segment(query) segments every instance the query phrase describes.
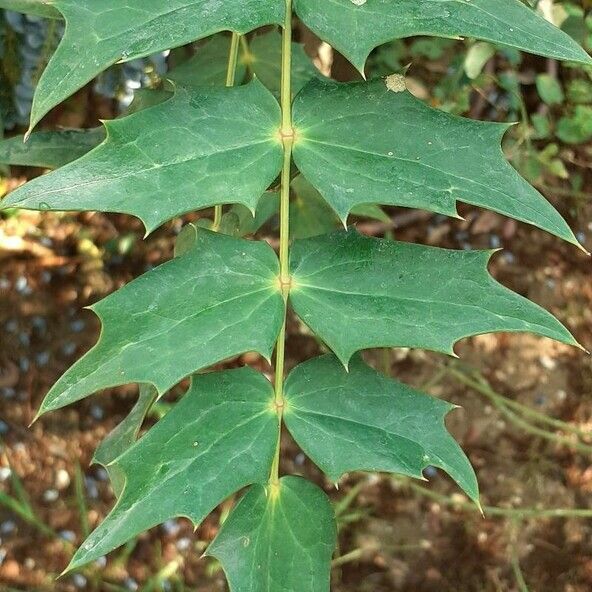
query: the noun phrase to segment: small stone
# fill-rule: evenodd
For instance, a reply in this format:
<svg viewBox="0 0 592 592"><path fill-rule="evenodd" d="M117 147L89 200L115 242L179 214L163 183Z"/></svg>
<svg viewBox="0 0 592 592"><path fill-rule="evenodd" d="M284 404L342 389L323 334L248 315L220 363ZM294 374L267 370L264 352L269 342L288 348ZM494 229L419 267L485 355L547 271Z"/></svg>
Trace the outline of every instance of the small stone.
<svg viewBox="0 0 592 592"><path fill-rule="evenodd" d="M82 332L87 324L82 319L78 319L73 321L70 324L70 328L73 332L78 333Z"/></svg>
<svg viewBox="0 0 592 592"><path fill-rule="evenodd" d="M99 492L96 480L91 477L85 476L84 481L87 494L91 499L97 499L99 496Z"/></svg>
<svg viewBox="0 0 592 592"><path fill-rule="evenodd" d="M59 469L56 474L55 482L55 486L58 490L62 490L67 488L70 484L71 480L69 475L67 471L63 469Z"/></svg>
<svg viewBox="0 0 592 592"><path fill-rule="evenodd" d="M129 577L124 580L124 587L133 592L137 591L139 586L137 582L133 578Z"/></svg>
<svg viewBox="0 0 592 592"><path fill-rule="evenodd" d="M52 503L56 501L59 497L59 492L55 489L47 489L43 494L43 500L48 503Z"/></svg>
<svg viewBox="0 0 592 592"><path fill-rule="evenodd" d="M8 480L11 477L12 473L11 469L7 467L0 467L0 482L4 482Z"/></svg>
<svg viewBox="0 0 592 592"><path fill-rule="evenodd" d="M4 435L8 433L9 429L9 426L4 421L0 420L0 435Z"/></svg>
<svg viewBox="0 0 592 592"><path fill-rule="evenodd" d="M71 356L75 353L76 349L76 344L72 342L67 342L62 345L62 351L65 356Z"/></svg>
<svg viewBox="0 0 592 592"><path fill-rule="evenodd" d="M13 533L17 530L17 526L15 522L12 520L6 520L6 521L0 524L0 534L5 536Z"/></svg>
<svg viewBox="0 0 592 592"><path fill-rule="evenodd" d="M8 399L12 399L16 396L16 392L14 388L10 387L5 387L1 389L0 388L0 393L2 397Z"/></svg>
<svg viewBox="0 0 592 592"><path fill-rule="evenodd" d="M90 413L91 417L97 421L101 421L104 417L104 411L102 407L96 404L92 404L90 408Z"/></svg>
<svg viewBox="0 0 592 592"><path fill-rule="evenodd" d="M72 580L75 587L81 589L82 589L86 588L87 584L87 580L85 576L77 573L72 576Z"/></svg>
<svg viewBox="0 0 592 592"><path fill-rule="evenodd" d="M10 333L16 333L18 329L18 321L15 319L9 319L5 324L5 330Z"/></svg>
<svg viewBox="0 0 592 592"><path fill-rule="evenodd" d="M187 551L191 547L192 541L189 537L181 537L176 543L176 548L181 552Z"/></svg>
<svg viewBox="0 0 592 592"><path fill-rule="evenodd" d="M73 544L75 543L76 539L76 535L73 531L69 530L63 530L58 533L60 538L64 540Z"/></svg>
<svg viewBox="0 0 592 592"><path fill-rule="evenodd" d="M161 527L164 533L169 536L174 537L179 533L180 529L180 524L175 520L170 519L164 522Z"/></svg>
<svg viewBox="0 0 592 592"><path fill-rule="evenodd" d="M38 367L43 367L47 365L49 361L50 357L50 356L49 352L48 352L43 351L36 355L35 360Z"/></svg>
<svg viewBox="0 0 592 592"><path fill-rule="evenodd" d="M14 580L18 578L20 573L20 568L18 562L12 559L11 559L4 562L0 571L0 579L10 580Z"/></svg>
<svg viewBox="0 0 592 592"><path fill-rule="evenodd" d="M426 477L428 479L436 477L438 473L436 468L432 466L429 466L425 468L423 472Z"/></svg>
<svg viewBox="0 0 592 592"><path fill-rule="evenodd" d="M94 562L97 567L97 568L101 569L105 567L107 564L107 559L105 556L101 556Z"/></svg>

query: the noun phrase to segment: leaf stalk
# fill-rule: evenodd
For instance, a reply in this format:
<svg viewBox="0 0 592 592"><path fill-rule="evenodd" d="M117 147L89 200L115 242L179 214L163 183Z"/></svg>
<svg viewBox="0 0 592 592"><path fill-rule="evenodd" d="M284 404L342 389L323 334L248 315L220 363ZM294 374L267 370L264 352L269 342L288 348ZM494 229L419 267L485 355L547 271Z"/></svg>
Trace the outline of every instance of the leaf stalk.
<svg viewBox="0 0 592 592"><path fill-rule="evenodd" d="M237 65L238 61L239 46L240 46L242 36L240 34L233 32L232 35L225 83L226 87L233 87L235 83ZM221 204L215 206L213 229L214 231L218 231L221 223L223 212L223 207Z"/></svg>
<svg viewBox="0 0 592 592"><path fill-rule="evenodd" d="M292 36L292 0L286 0L286 15L282 33L282 50L281 95L280 99L282 116L280 134L284 150L284 155L281 179L280 202L280 247L279 251L280 267L280 284L283 297L287 305L290 286L289 255L289 223L291 167L293 143L294 137L292 125L291 90ZM279 427L278 441L271 470L269 482L272 487L277 487L279 483L279 467L282 419L285 405L283 390L284 380L286 329L286 315L277 342L275 364L274 403L278 417Z"/></svg>

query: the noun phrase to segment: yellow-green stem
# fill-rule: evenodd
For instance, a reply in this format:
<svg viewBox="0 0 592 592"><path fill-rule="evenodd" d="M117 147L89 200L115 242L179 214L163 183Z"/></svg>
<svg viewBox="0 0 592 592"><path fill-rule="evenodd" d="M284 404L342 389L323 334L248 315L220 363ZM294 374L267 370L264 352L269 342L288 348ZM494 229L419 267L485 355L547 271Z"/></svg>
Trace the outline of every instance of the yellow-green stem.
<svg viewBox="0 0 592 592"><path fill-rule="evenodd" d="M292 151L294 136L292 126L291 95L291 59L292 37L292 0L286 0L286 16L283 29L282 42L281 101L282 120L280 134L284 149L284 158L281 179L280 206L280 281L282 293L286 304L290 287L289 256L289 210L291 166ZM286 331L286 319L285 317L276 345L275 370L274 401L278 417L279 429L278 441L269 479L271 487L277 487L279 480L280 448L282 420L285 403L283 391L284 377Z"/></svg>
<svg viewBox="0 0 592 592"><path fill-rule="evenodd" d="M230 87L234 86L235 81L239 47L240 45L241 35L233 32L232 35L231 44L229 54L226 78L226 87ZM218 204L215 208L213 227L213 229L217 231L220 227L223 211L223 206Z"/></svg>

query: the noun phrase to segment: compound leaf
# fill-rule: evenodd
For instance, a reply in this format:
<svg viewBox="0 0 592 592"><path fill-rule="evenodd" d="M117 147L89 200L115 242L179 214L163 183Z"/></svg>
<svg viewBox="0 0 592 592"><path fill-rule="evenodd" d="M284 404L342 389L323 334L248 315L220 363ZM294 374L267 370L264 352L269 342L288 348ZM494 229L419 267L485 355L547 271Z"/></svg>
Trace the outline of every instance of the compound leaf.
<svg viewBox="0 0 592 592"><path fill-rule="evenodd" d="M295 10L304 23L322 39L328 42L347 58L362 72L369 53L378 45L397 39L420 35L447 37L472 37L517 48L532 53L548 57L585 63L591 63L589 56L573 39L528 7L516 0L326 0L295 0Z"/></svg>
<svg viewBox="0 0 592 592"><path fill-rule="evenodd" d="M125 476L116 460L120 456L130 448L136 440L140 429L148 412L158 395L156 389L150 385L145 384L140 385L138 400L126 418L106 436L97 448L94 455L93 463L101 464L108 472L114 494L119 497L125 483Z"/></svg>
<svg viewBox="0 0 592 592"><path fill-rule="evenodd" d="M269 24L282 24L286 7L282 0L226 0L222 2L215 0L169 0L164 3L160 0L55 0L51 3L62 13L66 21L66 29L63 39L40 79L32 107L31 130L48 111L60 103L108 67L121 60L126 61L182 45L208 36L223 30L230 30L243 34L258 27Z"/></svg>
<svg viewBox="0 0 592 592"><path fill-rule="evenodd" d="M455 406L443 401L436 399L380 374L365 364L358 355L353 359L348 372L334 356L328 355L310 360L296 367L286 380L285 393L287 404L284 417L288 429L301 448L332 480L337 481L345 472L358 470L392 472L422 478L422 471L429 465L439 467L448 473L476 504L479 497L477 480L470 463L457 443L445 428L444 418Z"/></svg>
<svg viewBox="0 0 592 592"><path fill-rule="evenodd" d="M189 390L165 417L116 461L125 476L125 485L114 509L74 555L68 569L75 569L107 553L145 530L174 517L187 517L197 524L224 499L244 486L267 479L270 469L278 436L277 416L272 406L273 390L270 383L260 374L249 368L239 369L194 376Z"/></svg>
<svg viewBox="0 0 592 592"><path fill-rule="evenodd" d="M492 332L531 332L573 345L578 344L561 323L545 310L501 285L487 273L487 264L492 251L458 251L365 237L351 229L295 242L291 256L292 283L290 298L293 308L305 323L347 364L353 353L361 349L377 347L415 347L452 354L455 342L463 337Z"/></svg>
<svg viewBox="0 0 592 592"><path fill-rule="evenodd" d="M479 122L445 113L429 107L406 91L402 75L367 82L343 84L326 80L312 80L295 99L294 116L297 138L294 150L294 159L300 171L318 190L344 221L354 206L369 202L419 208L457 217L456 200L483 207L534 225L577 245L577 240L564 219L539 192L529 185L505 159L500 147L502 136L509 127L505 124ZM353 124L362 121L363 125Z"/></svg>
<svg viewBox="0 0 592 592"><path fill-rule="evenodd" d="M49 3L43 0L0 0L0 9L4 9L46 18L55 19L62 19L60 12Z"/></svg>
<svg viewBox="0 0 592 592"><path fill-rule="evenodd" d="M247 85L234 88L204 88L194 92L178 88L174 97L165 102L121 119L106 122L107 140L100 146L78 160L58 170L30 182L13 192L2 201L2 207L18 207L27 209L76 211L95 210L133 214L140 218L149 232L169 219L187 212L226 202L240 203L254 210L260 197L281 170L282 143L276 138L280 115L279 106L270 92L257 80Z"/></svg>
<svg viewBox="0 0 592 592"><path fill-rule="evenodd" d="M281 479L277 488L254 484L234 509L207 550L207 554L216 558L221 562L229 582L231 592L329 592L331 558L336 542L336 528L333 510L325 493L313 484L301 478L290 476Z"/></svg>
<svg viewBox="0 0 592 592"><path fill-rule="evenodd" d="M37 167L52 169L59 168L83 156L102 142L105 138L105 131L102 127L85 130L70 130L39 132L33 133L25 144L22 135L0 141L0 164Z"/></svg>
<svg viewBox="0 0 592 592"><path fill-rule="evenodd" d="M193 247L181 256L152 270L91 307L102 321L103 328L99 343L64 374L52 388L43 402L39 414L62 407L101 389L134 382L153 384L161 395L180 380L194 372L230 357L249 351L256 351L266 357L270 357L283 319L284 305L277 283L279 268L277 257L269 245L230 237L199 229Z"/></svg>

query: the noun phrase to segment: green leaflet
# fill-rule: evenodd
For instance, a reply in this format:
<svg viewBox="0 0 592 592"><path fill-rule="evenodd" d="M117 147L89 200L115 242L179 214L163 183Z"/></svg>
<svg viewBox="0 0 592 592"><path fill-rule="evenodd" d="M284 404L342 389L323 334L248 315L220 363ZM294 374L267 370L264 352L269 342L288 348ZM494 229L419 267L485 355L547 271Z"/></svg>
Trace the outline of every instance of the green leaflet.
<svg viewBox="0 0 592 592"><path fill-rule="evenodd" d="M193 376L190 390L162 420L116 461L125 476L125 486L113 510L77 551L67 570L72 570L100 557L147 529L173 517L185 516L197 524L228 496L247 485L267 480L278 436L278 420L272 405L273 391L271 384L260 374L249 368Z"/></svg>
<svg viewBox="0 0 592 592"><path fill-rule="evenodd" d="M265 243L241 240L199 229L194 246L183 255L152 270L91 307L102 321L103 329L98 344L69 369L52 388L42 403L39 414L62 407L101 389L134 382L153 384L161 394L188 375L227 358L249 351L256 351L270 358L284 315L284 304L277 282L278 262L274 251Z"/></svg>
<svg viewBox="0 0 592 592"><path fill-rule="evenodd" d="M444 418L455 406L443 401L436 399L380 374L367 366L358 355L352 360L348 373L334 356L326 355L303 363L295 368L286 380L285 391L287 405L284 415L286 426L298 444L315 463L335 482L347 471L386 471L422 478L422 472L429 464L444 469L475 502L480 503L477 480L472 467L458 444L445 428Z"/></svg>
<svg viewBox="0 0 592 592"><path fill-rule="evenodd" d="M140 385L138 400L127 417L111 432L105 437L96 450L92 462L100 464L108 471L114 495L119 498L125 483L125 476L116 459L130 448L136 440L140 429L148 412L159 394L151 385L144 384Z"/></svg>
<svg viewBox="0 0 592 592"><path fill-rule="evenodd" d="M272 31L266 34L255 36L250 42L248 55L242 54L241 61L251 68L256 77L271 91L276 95L280 95L282 37L277 31ZM298 43L292 43L292 77L291 81L292 87L292 94L296 95L311 79L320 75L305 52L303 46Z"/></svg>
<svg viewBox="0 0 592 592"><path fill-rule="evenodd" d="M331 558L336 542L336 528L333 511L325 493L316 486L302 478L290 476L281 479L277 490L270 490L260 485L253 485L232 512L207 550L207 554L217 558L222 564L232 592L329 592Z"/></svg>
<svg viewBox="0 0 592 592"><path fill-rule="evenodd" d="M420 35L430 35L444 37L472 37L517 48L532 53L554 58L585 63L590 63L590 58L574 40L518 0L323 0L294 0L295 10L304 23L322 39L328 42L347 58L362 72L369 53L379 45L395 39Z"/></svg>
<svg viewBox="0 0 592 592"><path fill-rule="evenodd" d="M365 237L352 230L294 242L291 256L292 286L289 298L296 313L336 354L343 363L347 364L353 353L361 349L377 347L415 347L452 354L455 342L465 337L492 332L531 332L573 345L578 344L560 322L542 308L502 286L487 273L487 264L492 251L458 251Z"/></svg>
<svg viewBox="0 0 592 592"><path fill-rule="evenodd" d="M224 86L226 78L231 41L229 36L220 34L214 36L205 43L196 49L195 55L172 70L167 74L167 78L173 81L176 85L194 89L204 86ZM246 67L239 60L235 77L238 83L245 79Z"/></svg>
<svg viewBox="0 0 592 592"><path fill-rule="evenodd" d="M32 15L55 19L61 19L61 14L51 5L43 0L0 0L0 8Z"/></svg>
<svg viewBox="0 0 592 592"><path fill-rule="evenodd" d="M1 202L1 206L40 210L96 210L131 214L141 218L149 232L167 220L187 212L222 203L240 203L254 210L260 197L281 169L282 148L277 136L280 114L278 103L260 82L254 81L246 86L231 88L203 88L196 92L178 88L174 97L167 101L124 118L106 122L108 139L100 146L78 160L58 170L30 182L13 192Z"/></svg>
<svg viewBox="0 0 592 592"><path fill-rule="evenodd" d="M105 138L105 131L102 127L85 130L72 130L40 132L33 133L25 144L22 136L17 136L0 141L0 163L4 164L47 168L52 169L61 167L83 156L102 142Z"/></svg>
<svg viewBox="0 0 592 592"><path fill-rule="evenodd" d="M280 0L225 0L221 3L209 0L110 0L54 0L53 4L66 18L66 31L63 39L39 81L32 109L30 129L34 127L47 112L60 103L108 67L120 60L126 61L160 51L180 46L223 30L230 30L243 34L258 27L269 24L282 24L285 12L285 3Z"/></svg>
<svg viewBox="0 0 592 592"><path fill-rule="evenodd" d="M355 205L370 202L420 208L456 217L456 200L483 207L534 225L577 245L577 240L566 222L544 197L526 182L505 159L500 147L501 138L508 128L505 124L479 122L447 114L429 107L405 90L403 78L397 74L384 80L344 84L313 79L297 97L294 104L294 123L297 139L294 149L294 159L300 171L315 186L343 220Z"/></svg>

